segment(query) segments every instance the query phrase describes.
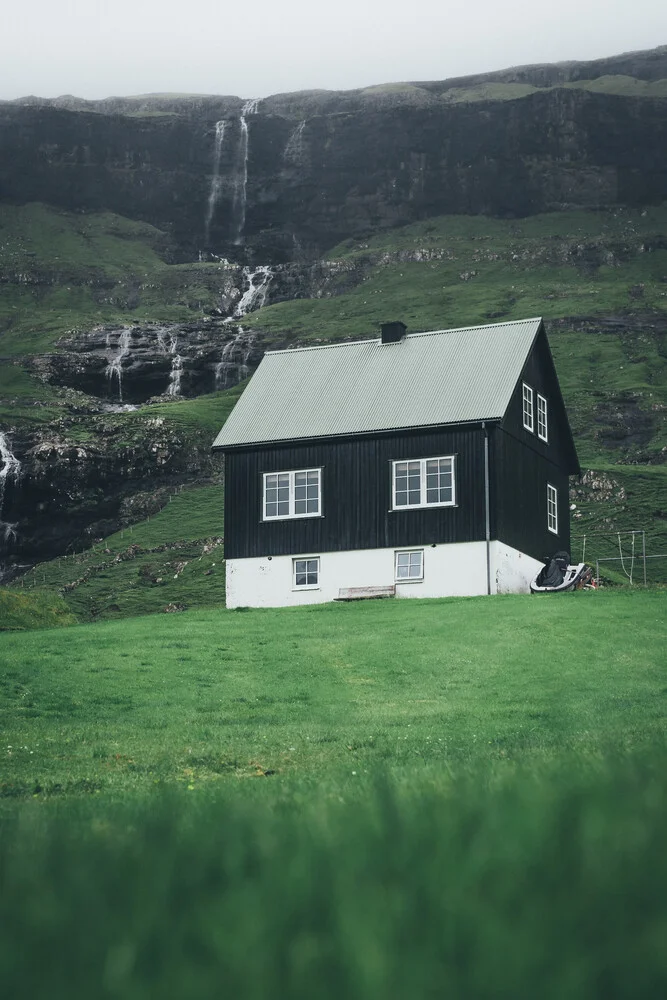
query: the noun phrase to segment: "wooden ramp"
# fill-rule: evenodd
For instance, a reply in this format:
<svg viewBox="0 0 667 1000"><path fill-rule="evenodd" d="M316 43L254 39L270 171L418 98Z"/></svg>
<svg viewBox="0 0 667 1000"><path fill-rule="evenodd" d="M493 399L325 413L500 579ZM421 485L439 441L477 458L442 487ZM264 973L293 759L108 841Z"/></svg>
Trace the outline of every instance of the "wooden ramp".
<svg viewBox="0 0 667 1000"><path fill-rule="evenodd" d="M393 586L358 587L340 588L338 597L333 600L340 601L353 601L394 597L397 589Z"/></svg>

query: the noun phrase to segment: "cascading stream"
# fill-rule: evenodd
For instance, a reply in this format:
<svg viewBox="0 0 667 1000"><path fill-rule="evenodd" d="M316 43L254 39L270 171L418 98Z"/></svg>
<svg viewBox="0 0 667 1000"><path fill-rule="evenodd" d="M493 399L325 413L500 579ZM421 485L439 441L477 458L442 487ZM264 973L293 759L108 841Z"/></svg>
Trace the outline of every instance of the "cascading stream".
<svg viewBox="0 0 667 1000"><path fill-rule="evenodd" d="M216 123L213 167L213 171L205 219L205 235L207 245L209 243L210 229L216 206L219 199L222 185L222 179L220 175L220 170L221 156L227 122L221 120Z"/></svg>
<svg viewBox="0 0 667 1000"><path fill-rule="evenodd" d="M247 193L249 141L249 133L247 117L258 113L259 99L250 99L243 105L239 121L240 125L240 138L237 159L237 169L234 202L234 217L237 221L234 244L239 245L243 242L245 225Z"/></svg>
<svg viewBox="0 0 667 1000"><path fill-rule="evenodd" d="M302 161L304 151L303 134L307 120L303 119L295 128L289 137L283 155L283 159L287 162L298 164Z"/></svg>
<svg viewBox="0 0 667 1000"><path fill-rule="evenodd" d="M171 356L171 370L169 378L169 383L166 392L168 396L175 397L181 395L181 382L183 370L183 358L178 352L178 345L177 336L170 332L168 345L165 339L166 331L161 328L156 331L158 343L163 354Z"/></svg>
<svg viewBox="0 0 667 1000"><path fill-rule="evenodd" d="M8 482L18 483L21 471L21 464L12 451L6 435L0 430L0 528L6 541L10 540L11 536L15 534L14 525L2 521L3 506L6 488Z"/></svg>
<svg viewBox="0 0 667 1000"><path fill-rule="evenodd" d="M119 401L122 402L122 364L123 360L130 352L130 347L131 329L125 329L120 332L117 345L118 349L116 355L111 358L105 370L105 375L110 382L115 378L118 382ZM110 334L107 332L106 341L106 347L111 351Z"/></svg>
<svg viewBox="0 0 667 1000"><path fill-rule="evenodd" d="M225 344L222 351L221 360L215 367L215 389L226 389L248 377L250 371L248 363L254 340L254 335L246 333L243 327L239 326L232 340Z"/></svg>
<svg viewBox="0 0 667 1000"><path fill-rule="evenodd" d="M260 308L265 304L269 287L274 275L273 269L267 265L261 265L252 272L247 266L242 269L243 280L248 282L248 286L238 303L230 320L241 318L250 312Z"/></svg>

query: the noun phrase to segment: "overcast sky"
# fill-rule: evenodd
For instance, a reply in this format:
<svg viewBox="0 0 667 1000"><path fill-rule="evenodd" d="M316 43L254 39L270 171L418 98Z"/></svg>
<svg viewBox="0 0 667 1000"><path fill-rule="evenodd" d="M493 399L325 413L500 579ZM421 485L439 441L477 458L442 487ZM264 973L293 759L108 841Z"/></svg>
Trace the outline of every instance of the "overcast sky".
<svg viewBox="0 0 667 1000"><path fill-rule="evenodd" d="M435 80L527 63L595 58L667 43L667 0L562 0L548 5L538 0L337 0L325 4L316 0L145 0L4 0L0 26L0 98L9 99L30 94L48 97L70 94L88 98L156 92L227 94L250 97L311 88L345 89L404 80Z"/></svg>

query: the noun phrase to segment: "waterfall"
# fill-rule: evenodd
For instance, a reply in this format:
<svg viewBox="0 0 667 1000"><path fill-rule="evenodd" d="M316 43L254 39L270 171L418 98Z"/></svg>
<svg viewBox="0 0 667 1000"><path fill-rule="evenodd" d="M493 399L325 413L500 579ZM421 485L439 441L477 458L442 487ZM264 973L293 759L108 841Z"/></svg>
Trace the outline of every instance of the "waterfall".
<svg viewBox="0 0 667 1000"><path fill-rule="evenodd" d="M247 117L258 113L259 99L250 99L243 105L239 121L240 125L240 138L237 157L237 167L234 197L234 217L237 221L234 243L239 246L243 241L245 224L248 169L249 133Z"/></svg>
<svg viewBox="0 0 667 1000"><path fill-rule="evenodd" d="M4 532L5 540L8 540L10 534L13 530L13 526L6 522L1 521L4 498L7 483L11 480L16 484L19 478L21 470L21 463L12 452L7 438L4 433L0 431L0 461L2 464L0 468L0 524Z"/></svg>
<svg viewBox="0 0 667 1000"><path fill-rule="evenodd" d="M306 123L305 118L294 129L288 139L283 155L284 161L291 162L296 164L300 163L303 157L303 134Z"/></svg>
<svg viewBox="0 0 667 1000"><path fill-rule="evenodd" d="M116 355L110 358L105 370L105 374L108 380L112 382L115 377L118 382L119 401L122 401L122 361L130 352L130 346L131 330L127 328L122 330L119 336L117 346L118 349ZM111 351L110 337L110 333L106 334L106 348Z"/></svg>
<svg viewBox="0 0 667 1000"><path fill-rule="evenodd" d="M217 121L215 129L215 142L214 149L213 170L205 220L205 235L207 245L209 241L210 227L216 206L219 199L222 183L220 175L220 169L221 153L224 140L226 125L226 121Z"/></svg>
<svg viewBox="0 0 667 1000"><path fill-rule="evenodd" d="M247 266L242 269L243 280L248 282L248 287L237 304L233 314L228 321L241 318L250 312L260 308L265 304L269 287L274 275L273 269L269 266L263 265L252 271Z"/></svg>
<svg viewBox="0 0 667 1000"><path fill-rule="evenodd" d="M157 339L162 353L171 357L171 369L168 386L166 392L168 396L174 397L181 395L181 381L183 370L183 358L177 351L178 346L177 337L174 333L165 330L165 328L157 328L156 333ZM169 343L166 342L165 336L167 332L169 336Z"/></svg>
<svg viewBox="0 0 667 1000"><path fill-rule="evenodd" d="M254 340L253 334L247 334L243 327L239 326L232 340L225 344L222 351L221 360L215 367L215 389L225 389L248 377L250 372L248 363Z"/></svg>

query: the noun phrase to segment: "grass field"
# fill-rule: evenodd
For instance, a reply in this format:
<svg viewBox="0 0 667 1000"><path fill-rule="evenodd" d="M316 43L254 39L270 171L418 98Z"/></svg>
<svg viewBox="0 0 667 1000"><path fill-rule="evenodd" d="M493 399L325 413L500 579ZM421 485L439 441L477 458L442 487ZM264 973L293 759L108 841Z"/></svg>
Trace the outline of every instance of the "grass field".
<svg viewBox="0 0 667 1000"><path fill-rule="evenodd" d="M520 597L367 603L251 612L206 611L0 636L3 671L0 826L0 976L11 998L165 997L332 998L419 1000L442 995L469 998L652 998L663 994L667 983L664 937L667 879L662 837L667 814L667 780L664 592L566 594L559 601Z"/></svg>

